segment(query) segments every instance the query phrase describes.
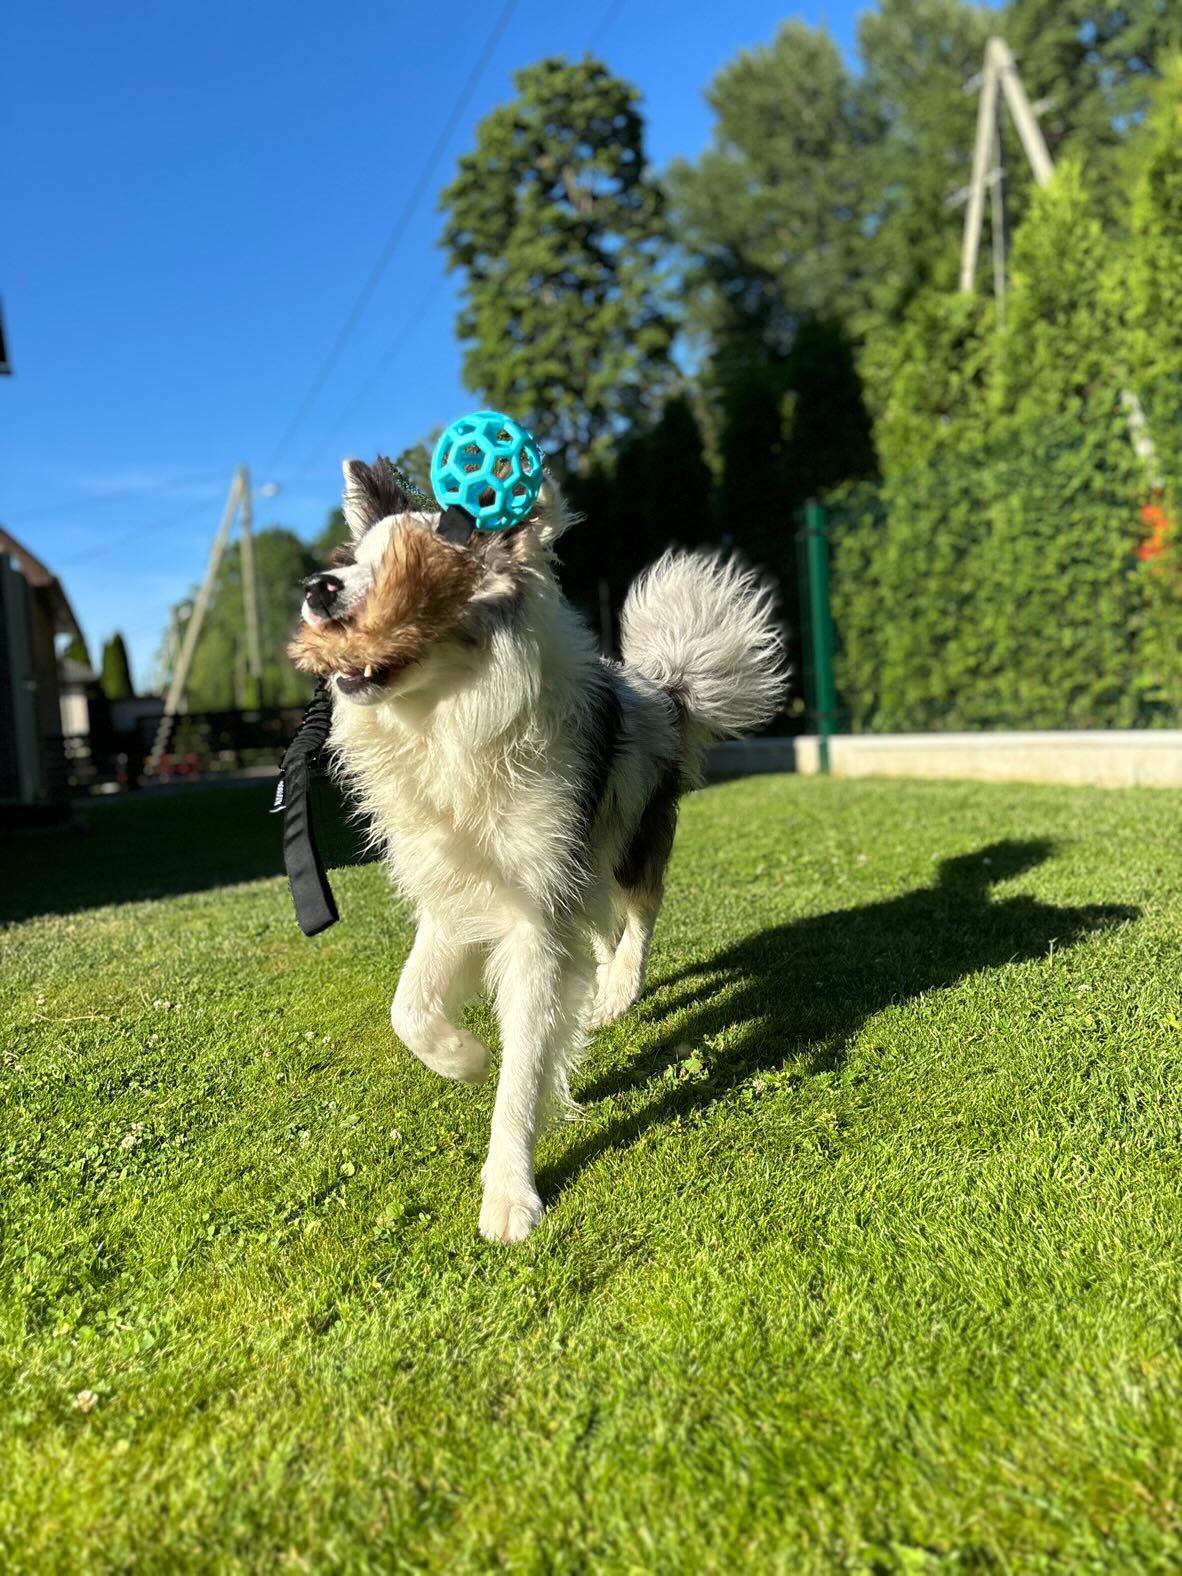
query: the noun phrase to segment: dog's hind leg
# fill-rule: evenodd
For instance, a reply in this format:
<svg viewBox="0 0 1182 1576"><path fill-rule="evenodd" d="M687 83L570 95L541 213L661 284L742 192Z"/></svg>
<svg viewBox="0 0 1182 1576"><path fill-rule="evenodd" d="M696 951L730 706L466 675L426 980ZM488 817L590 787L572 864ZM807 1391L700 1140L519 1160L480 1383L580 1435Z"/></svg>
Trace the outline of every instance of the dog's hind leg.
<svg viewBox="0 0 1182 1576"><path fill-rule="evenodd" d="M602 1028L615 1021L632 1007L643 992L654 927L663 898L663 887L658 884L655 888L633 889L622 893L622 906L625 917L620 939L609 961L600 965L597 971L596 991L589 1018L589 1028Z"/></svg>
<svg viewBox="0 0 1182 1576"><path fill-rule="evenodd" d="M410 954L403 969L391 1007L391 1023L396 1033L419 1060L440 1075L475 1084L487 1078L490 1061L488 1049L467 1030L455 1026L449 1019L474 992L479 976L480 953L477 947L450 939L443 925L424 914Z"/></svg>
<svg viewBox="0 0 1182 1576"><path fill-rule="evenodd" d="M598 967L596 995L589 1018L589 1028L605 1027L625 1013L642 995L653 930L664 896L664 877L675 837L679 799L685 785L681 768L670 764L656 784L616 868L615 911L623 919L618 943L609 962Z"/></svg>
<svg viewBox="0 0 1182 1576"><path fill-rule="evenodd" d="M534 1150L541 1110L547 1096L564 1097L566 1072L577 1053L584 999L590 985L590 964L580 966L561 943L543 927L523 920L516 924L490 954L489 975L494 986L501 1033L502 1058L487 1159L482 1174L484 1193L479 1226L484 1237L509 1243L523 1239L541 1219L542 1206L534 1181Z"/></svg>

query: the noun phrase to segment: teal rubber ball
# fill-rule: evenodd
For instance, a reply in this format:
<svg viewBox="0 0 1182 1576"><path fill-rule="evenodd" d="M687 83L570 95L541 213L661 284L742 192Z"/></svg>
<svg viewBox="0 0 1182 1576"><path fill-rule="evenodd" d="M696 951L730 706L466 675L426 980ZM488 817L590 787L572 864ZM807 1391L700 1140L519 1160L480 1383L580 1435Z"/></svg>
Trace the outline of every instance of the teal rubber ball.
<svg viewBox="0 0 1182 1576"><path fill-rule="evenodd" d="M535 506L543 479L543 456L532 434L504 412L481 410L454 420L441 435L434 450L430 473L433 492L442 510L458 504L471 516L478 530L490 532L505 530L526 520Z"/></svg>

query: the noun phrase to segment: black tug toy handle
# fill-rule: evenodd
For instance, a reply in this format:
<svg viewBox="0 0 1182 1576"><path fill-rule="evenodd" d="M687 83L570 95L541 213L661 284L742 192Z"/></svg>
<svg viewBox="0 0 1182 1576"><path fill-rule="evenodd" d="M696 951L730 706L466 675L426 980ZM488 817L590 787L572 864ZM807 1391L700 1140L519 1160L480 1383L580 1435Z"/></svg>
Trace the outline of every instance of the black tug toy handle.
<svg viewBox="0 0 1182 1576"><path fill-rule="evenodd" d="M300 929L309 937L319 934L339 920L338 910L316 843L309 793L311 768L324 747L331 724L332 703L326 679L319 680L297 734L286 751L280 770L272 812L284 814L284 863Z"/></svg>

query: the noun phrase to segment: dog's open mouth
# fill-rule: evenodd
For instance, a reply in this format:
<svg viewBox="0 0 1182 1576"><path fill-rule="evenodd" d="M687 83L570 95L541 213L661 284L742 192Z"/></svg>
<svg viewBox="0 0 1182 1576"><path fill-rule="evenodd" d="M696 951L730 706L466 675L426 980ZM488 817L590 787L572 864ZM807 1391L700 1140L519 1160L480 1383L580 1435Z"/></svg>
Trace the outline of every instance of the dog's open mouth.
<svg viewBox="0 0 1182 1576"><path fill-rule="evenodd" d="M392 662L378 665L370 663L360 670L349 668L338 671L336 677L338 689L347 696L354 696L369 690L384 688L411 665L407 662Z"/></svg>

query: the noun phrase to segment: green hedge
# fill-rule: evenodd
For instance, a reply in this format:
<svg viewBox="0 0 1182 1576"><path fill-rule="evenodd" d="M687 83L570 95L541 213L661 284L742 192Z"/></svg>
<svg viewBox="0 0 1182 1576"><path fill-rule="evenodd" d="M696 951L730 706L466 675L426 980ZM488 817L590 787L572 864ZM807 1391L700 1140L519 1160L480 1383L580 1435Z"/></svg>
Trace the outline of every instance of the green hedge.
<svg viewBox="0 0 1182 1576"><path fill-rule="evenodd" d="M871 365L881 395L876 429L884 481L872 488L847 489L832 498L833 590L840 698L851 727L876 731L1182 725L1182 535L1179 531L1182 469L1182 333L1161 315L1182 276L1182 72L1172 67L1146 141L1129 236L1118 244L1106 235L1092 209L1083 170L1067 162L1035 197L1014 242L1004 322L979 298L921 297L895 339L877 347ZM1157 455L1137 454L1126 408L1130 391L1141 401Z"/></svg>
<svg viewBox="0 0 1182 1576"><path fill-rule="evenodd" d="M1066 422L1057 433L1042 432L1029 453L1010 455L984 443L876 487L851 489L831 500L834 615L838 633L838 694L848 722L855 730L904 731L940 729L1175 726L1182 720L1182 668L1178 660L1180 615L1176 553L1146 562L1137 553L1147 531L1140 512L1150 498L1120 410L1111 411L1099 438L1093 428L1086 443Z"/></svg>

